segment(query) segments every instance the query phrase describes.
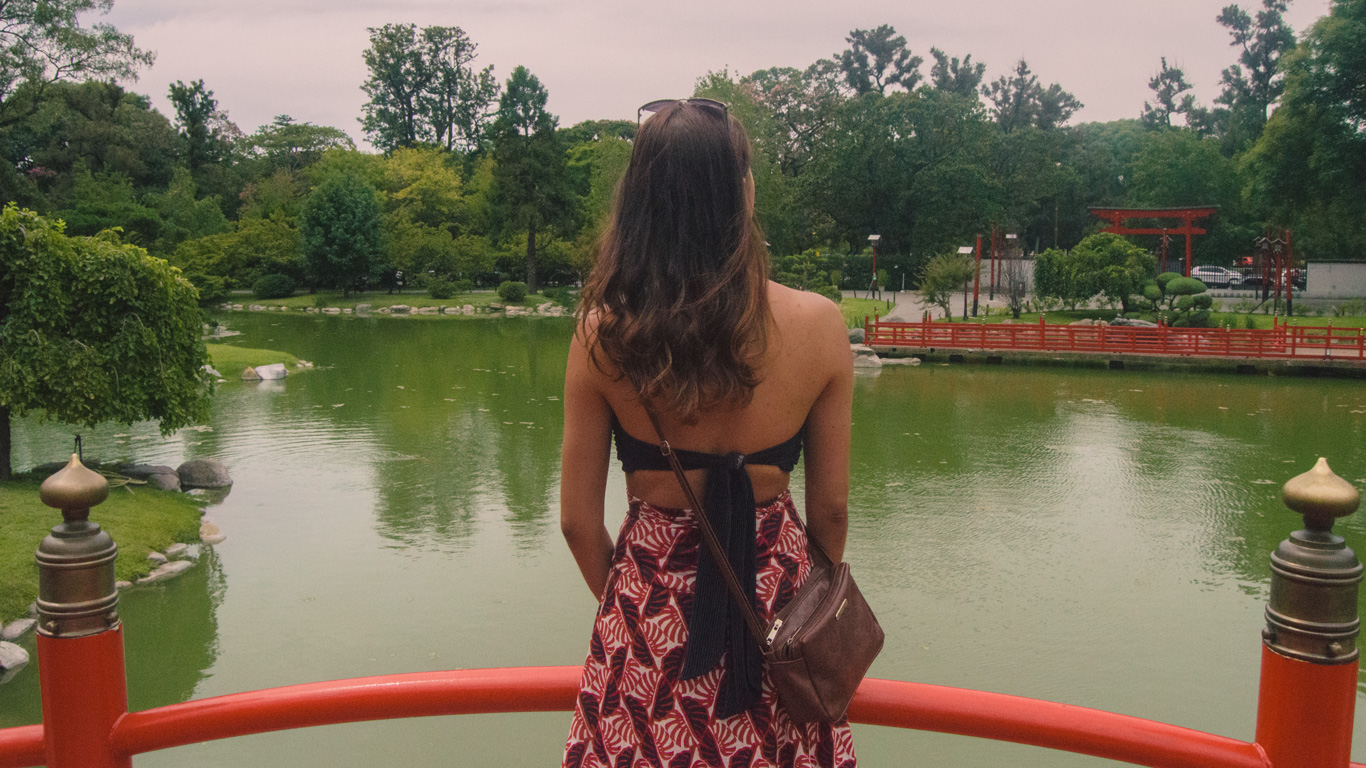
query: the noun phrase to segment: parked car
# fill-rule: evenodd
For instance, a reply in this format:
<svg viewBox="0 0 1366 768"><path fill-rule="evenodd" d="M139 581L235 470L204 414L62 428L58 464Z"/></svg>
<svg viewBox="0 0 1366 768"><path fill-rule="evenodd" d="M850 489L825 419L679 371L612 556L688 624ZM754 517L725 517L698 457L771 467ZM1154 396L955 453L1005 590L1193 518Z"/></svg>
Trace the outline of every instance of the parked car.
<svg viewBox="0 0 1366 768"><path fill-rule="evenodd" d="M1250 270L1242 276L1241 287L1248 288L1259 288L1268 281L1274 284L1274 278L1265 278L1261 271ZM1290 272L1293 290L1304 291L1307 285L1307 275L1305 269L1295 269Z"/></svg>
<svg viewBox="0 0 1366 768"><path fill-rule="evenodd" d="M1190 276L1199 280L1209 287L1239 287L1243 282L1243 277L1240 273L1227 268L1215 266L1198 266L1192 268Z"/></svg>

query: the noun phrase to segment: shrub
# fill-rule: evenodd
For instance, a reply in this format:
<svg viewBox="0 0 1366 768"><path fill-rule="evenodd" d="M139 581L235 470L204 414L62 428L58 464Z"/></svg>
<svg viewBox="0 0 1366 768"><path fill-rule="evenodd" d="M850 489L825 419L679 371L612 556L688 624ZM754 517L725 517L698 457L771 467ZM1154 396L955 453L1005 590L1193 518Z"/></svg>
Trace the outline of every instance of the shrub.
<svg viewBox="0 0 1366 768"><path fill-rule="evenodd" d="M472 292L474 289L474 284L471 280L465 279L461 279L453 282L452 284L457 294L464 294Z"/></svg>
<svg viewBox="0 0 1366 768"><path fill-rule="evenodd" d="M1366 314L1366 300L1355 298L1333 306L1331 308L1332 315L1337 317L1356 316Z"/></svg>
<svg viewBox="0 0 1366 768"><path fill-rule="evenodd" d="M816 290L816 292L838 304L842 301L842 292L837 288L833 286L824 286Z"/></svg>
<svg viewBox="0 0 1366 768"><path fill-rule="evenodd" d="M454 283L443 277L430 279L427 286L427 292L431 298L439 300L446 300L455 296L458 292Z"/></svg>
<svg viewBox="0 0 1366 768"><path fill-rule="evenodd" d="M571 310L577 305L577 294L574 294L568 286L561 286L542 290L542 294L545 298Z"/></svg>
<svg viewBox="0 0 1366 768"><path fill-rule="evenodd" d="M523 302L528 295L528 291L526 283L518 281L505 281L497 288L497 295L507 303L519 304Z"/></svg>
<svg viewBox="0 0 1366 768"><path fill-rule="evenodd" d="M259 299L277 299L291 297L296 289L295 281L292 277L282 274L266 274L254 282L252 289L253 295Z"/></svg>

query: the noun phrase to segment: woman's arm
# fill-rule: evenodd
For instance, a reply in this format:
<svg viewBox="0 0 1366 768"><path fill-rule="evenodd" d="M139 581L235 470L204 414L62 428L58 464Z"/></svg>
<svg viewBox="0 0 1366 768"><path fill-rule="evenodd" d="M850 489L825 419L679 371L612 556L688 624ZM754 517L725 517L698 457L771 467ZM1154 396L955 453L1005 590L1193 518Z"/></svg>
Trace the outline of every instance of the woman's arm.
<svg viewBox="0 0 1366 768"><path fill-rule="evenodd" d="M829 363L822 368L829 371L827 383L813 404L806 421L805 502L808 535L816 541L834 563L842 560L846 540L848 516L849 467L853 380L853 358L842 314L834 304L826 302L812 337L819 349L820 359Z"/></svg>
<svg viewBox="0 0 1366 768"><path fill-rule="evenodd" d="M586 332L577 331L571 344L565 382L561 485L561 530L590 590L600 601L607 582L614 545L604 523L604 498L610 455L610 407L595 382L595 377L583 339Z"/></svg>

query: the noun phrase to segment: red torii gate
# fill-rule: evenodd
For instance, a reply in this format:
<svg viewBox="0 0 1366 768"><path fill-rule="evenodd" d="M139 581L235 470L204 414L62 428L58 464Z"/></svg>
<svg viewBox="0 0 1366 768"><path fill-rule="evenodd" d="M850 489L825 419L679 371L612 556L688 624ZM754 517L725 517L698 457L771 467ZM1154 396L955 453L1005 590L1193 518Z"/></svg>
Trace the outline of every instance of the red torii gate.
<svg viewBox="0 0 1366 768"><path fill-rule="evenodd" d="M1205 229L1193 226L1195 220L1209 217L1219 210L1217 206L1138 209L1122 208L1111 208L1092 206L1088 209L1091 214L1110 221L1110 225L1100 231L1125 235L1168 235L1172 234L1185 235L1186 242L1184 275L1189 277L1191 269L1192 247L1191 235L1202 235L1208 233ZM1148 219L1177 219L1181 221L1181 226L1176 228L1133 228L1126 226L1124 222L1133 218Z"/></svg>

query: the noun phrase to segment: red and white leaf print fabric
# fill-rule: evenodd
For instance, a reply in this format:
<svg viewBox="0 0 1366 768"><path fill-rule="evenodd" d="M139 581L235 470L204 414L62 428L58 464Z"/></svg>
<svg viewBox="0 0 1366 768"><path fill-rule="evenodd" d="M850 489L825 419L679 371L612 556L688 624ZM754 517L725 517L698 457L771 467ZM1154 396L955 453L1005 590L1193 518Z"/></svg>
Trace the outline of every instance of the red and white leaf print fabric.
<svg viewBox="0 0 1366 768"><path fill-rule="evenodd" d="M749 712L718 721L713 714L724 662L707 674L686 682L678 679L683 663L700 536L690 511L654 507L638 499L631 499L629 513L618 537L611 575L594 627L563 762L564 768L853 768L856 764L849 725L792 724L779 704L766 672L760 704ZM758 597L769 615L781 609L796 592L809 571L805 531L787 492L757 509Z"/></svg>

